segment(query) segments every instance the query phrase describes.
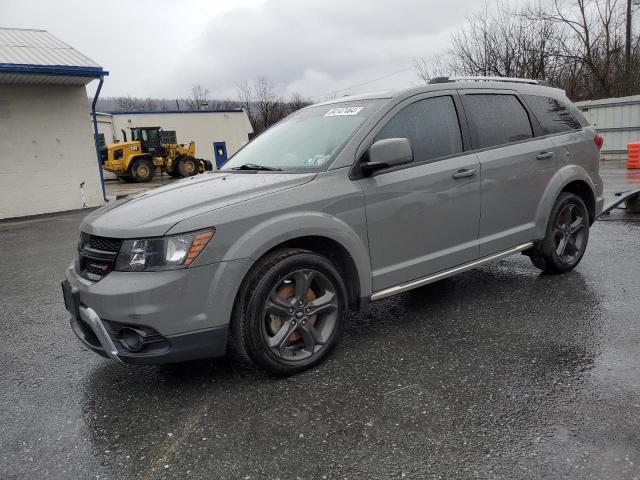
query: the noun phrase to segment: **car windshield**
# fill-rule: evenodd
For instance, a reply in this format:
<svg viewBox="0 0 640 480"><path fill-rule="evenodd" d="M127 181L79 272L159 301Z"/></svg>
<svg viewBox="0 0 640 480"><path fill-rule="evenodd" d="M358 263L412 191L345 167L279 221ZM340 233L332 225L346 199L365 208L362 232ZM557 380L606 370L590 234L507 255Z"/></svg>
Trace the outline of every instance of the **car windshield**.
<svg viewBox="0 0 640 480"><path fill-rule="evenodd" d="M381 102L377 100L349 102L313 107L297 112L258 136L225 163L221 170L319 170L327 167L346 141L365 120L374 112Z"/></svg>

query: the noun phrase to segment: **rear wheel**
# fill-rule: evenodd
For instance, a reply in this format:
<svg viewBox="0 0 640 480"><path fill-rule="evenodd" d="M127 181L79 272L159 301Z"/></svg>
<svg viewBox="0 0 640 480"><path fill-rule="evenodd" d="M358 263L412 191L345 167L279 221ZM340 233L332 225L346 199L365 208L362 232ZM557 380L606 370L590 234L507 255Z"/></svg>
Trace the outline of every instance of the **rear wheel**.
<svg viewBox="0 0 640 480"><path fill-rule="evenodd" d="M545 237L530 253L530 258L535 266L548 273L565 273L576 267L582 259L587 246L589 234L589 217L588 210L583 200L578 196L572 193L562 192L556 201L552 209L548 223Z"/></svg>
<svg viewBox="0 0 640 480"><path fill-rule="evenodd" d="M196 159L192 157L188 156L184 156L178 161L177 166L178 171L181 176L186 177L192 176L198 173L198 165Z"/></svg>
<svg viewBox="0 0 640 480"><path fill-rule="evenodd" d="M324 360L338 341L347 312L347 296L345 286L336 268L327 258L308 251L296 249L284 249L272 253L259 262L250 274L234 308L232 324L233 339L237 349L256 364L274 375L290 375L314 366Z"/></svg>
<svg viewBox="0 0 640 480"><path fill-rule="evenodd" d="M142 159L135 160L131 168L131 176L135 182L148 182L152 180L154 173L155 168L153 164L149 159L144 158Z"/></svg>

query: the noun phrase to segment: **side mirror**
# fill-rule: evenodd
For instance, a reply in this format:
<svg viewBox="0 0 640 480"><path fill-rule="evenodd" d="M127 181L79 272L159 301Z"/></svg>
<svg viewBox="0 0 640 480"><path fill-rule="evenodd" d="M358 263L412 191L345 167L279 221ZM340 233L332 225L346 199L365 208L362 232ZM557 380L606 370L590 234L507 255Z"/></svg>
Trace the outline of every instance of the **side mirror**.
<svg viewBox="0 0 640 480"><path fill-rule="evenodd" d="M366 173L371 173L378 170L397 166L413 162L413 154L409 140L406 138L390 138L376 141L369 149L368 153L369 161L361 164L362 171Z"/></svg>

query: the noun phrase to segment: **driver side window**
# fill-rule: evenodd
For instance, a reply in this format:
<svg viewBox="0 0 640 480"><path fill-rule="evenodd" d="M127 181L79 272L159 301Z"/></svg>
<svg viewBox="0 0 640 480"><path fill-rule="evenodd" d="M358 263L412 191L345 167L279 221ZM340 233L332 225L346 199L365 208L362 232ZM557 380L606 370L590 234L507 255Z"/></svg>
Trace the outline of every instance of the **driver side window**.
<svg viewBox="0 0 640 480"><path fill-rule="evenodd" d="M389 121L375 137L374 142L380 140L388 138L407 138L411 144L415 163L433 161L442 157L463 152L462 137L455 105L452 96L441 96L417 101L403 108Z"/></svg>

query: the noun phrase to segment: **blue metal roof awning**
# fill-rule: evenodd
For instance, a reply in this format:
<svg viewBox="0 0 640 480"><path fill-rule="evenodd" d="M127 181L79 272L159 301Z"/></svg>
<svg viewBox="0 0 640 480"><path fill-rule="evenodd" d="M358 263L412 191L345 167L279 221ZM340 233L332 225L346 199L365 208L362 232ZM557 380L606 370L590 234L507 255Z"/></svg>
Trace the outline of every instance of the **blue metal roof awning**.
<svg viewBox="0 0 640 480"><path fill-rule="evenodd" d="M126 111L110 111L105 113L112 115L131 115L154 114L171 114L200 113L204 114L209 113L241 113L245 110L242 108L236 108L234 109L222 109L200 110L187 109L183 110L148 110Z"/></svg>
<svg viewBox="0 0 640 480"><path fill-rule="evenodd" d="M110 74L101 67L80 66L58 65L15 64L11 63L0 63L0 73L36 75L71 76L97 78Z"/></svg>
<svg viewBox="0 0 640 480"><path fill-rule="evenodd" d="M50 65L18 64L0 63L0 84L49 84L53 85L74 84L86 85L95 79L99 79L109 75L109 72L104 70L98 66L84 66Z"/></svg>
<svg viewBox="0 0 640 480"><path fill-rule="evenodd" d="M44 30L0 28L0 83L19 84L86 84L109 74L101 66L86 56Z"/></svg>

